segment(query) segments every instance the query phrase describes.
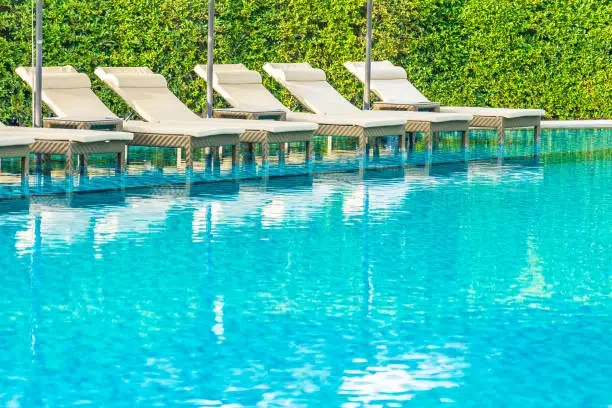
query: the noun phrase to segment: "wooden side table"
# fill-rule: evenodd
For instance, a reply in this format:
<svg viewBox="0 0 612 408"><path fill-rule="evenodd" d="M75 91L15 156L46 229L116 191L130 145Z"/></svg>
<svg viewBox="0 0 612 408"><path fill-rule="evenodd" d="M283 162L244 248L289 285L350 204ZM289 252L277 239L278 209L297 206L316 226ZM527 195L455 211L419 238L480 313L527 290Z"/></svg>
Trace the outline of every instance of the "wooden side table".
<svg viewBox="0 0 612 408"><path fill-rule="evenodd" d="M235 108L229 108L227 109L215 109L213 112L213 118L237 119L258 120L271 120L282 121L286 120L286 112L279 110L246 110Z"/></svg>
<svg viewBox="0 0 612 408"><path fill-rule="evenodd" d="M421 102L410 104L405 104L386 102L375 102L373 106L373 110L382 110L405 111L419 111L440 112L440 103L434 102Z"/></svg>

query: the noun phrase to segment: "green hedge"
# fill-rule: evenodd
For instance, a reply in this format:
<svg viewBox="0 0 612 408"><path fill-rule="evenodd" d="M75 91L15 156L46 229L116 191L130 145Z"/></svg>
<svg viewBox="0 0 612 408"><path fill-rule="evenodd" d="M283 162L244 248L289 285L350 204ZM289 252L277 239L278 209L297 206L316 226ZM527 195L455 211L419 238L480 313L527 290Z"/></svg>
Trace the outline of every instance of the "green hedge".
<svg viewBox="0 0 612 408"><path fill-rule="evenodd" d="M551 118L612 118L612 1L589 0L375 0L374 59L388 59L407 68L411 78L429 98L446 104L521 107L543 107ZM192 72L194 65L206 61L206 1L175 0L45 0L45 65L72 64L78 69L91 74L97 65L145 65L166 75L173 90L194 110L203 111L205 104L205 83ZM259 71L265 61L307 61L326 70L332 83L346 96L357 104L361 104L361 88L342 66L343 61L364 59L365 0L217 0L217 62L241 62ZM30 92L13 72L16 66L31 63L31 8L21 1L7 0L0 8L0 120L20 118L27 121L30 113ZM127 108L98 82L94 81L95 89L116 112L123 115ZM266 83L288 103L296 104L267 78Z"/></svg>

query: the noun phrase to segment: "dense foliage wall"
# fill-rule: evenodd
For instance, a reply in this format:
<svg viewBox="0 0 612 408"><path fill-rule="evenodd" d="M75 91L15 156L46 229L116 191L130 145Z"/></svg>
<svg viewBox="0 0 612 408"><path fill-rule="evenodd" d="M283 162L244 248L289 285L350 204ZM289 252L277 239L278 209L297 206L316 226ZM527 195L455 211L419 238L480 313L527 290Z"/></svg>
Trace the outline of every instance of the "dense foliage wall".
<svg viewBox="0 0 612 408"><path fill-rule="evenodd" d="M411 78L430 99L448 104L546 108L549 117L568 118L612 118L612 2L597 0L375 0L374 58L388 59L407 68ZM45 0L45 65L72 64L78 69L91 74L97 65L145 65L168 76L171 87L191 108L201 112L205 104L205 83L192 72L194 65L206 61L206 1L180 0ZM241 62L259 71L265 61L307 61L326 70L332 83L346 96L360 104L361 88L342 66L343 61L364 59L365 0L217 0L217 62ZM30 93L14 73L15 66L31 63L31 7L28 1L2 0L0 13L0 120L29 117ZM119 113L125 113L126 107L95 80L96 91ZM274 87L276 93L292 103L282 91ZM274 86L268 77L266 84Z"/></svg>

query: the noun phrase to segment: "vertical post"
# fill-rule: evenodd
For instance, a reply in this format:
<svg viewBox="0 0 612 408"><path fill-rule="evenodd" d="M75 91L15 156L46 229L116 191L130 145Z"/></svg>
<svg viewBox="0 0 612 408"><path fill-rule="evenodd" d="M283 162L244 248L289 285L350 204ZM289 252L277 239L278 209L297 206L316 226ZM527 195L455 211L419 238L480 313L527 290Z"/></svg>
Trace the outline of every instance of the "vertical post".
<svg viewBox="0 0 612 408"><path fill-rule="evenodd" d="M372 40L372 24L373 4L373 0L367 0L367 10L366 33L366 52L365 71L364 86L363 109L366 110L371 110L370 92L371 70L371 62Z"/></svg>
<svg viewBox="0 0 612 408"><path fill-rule="evenodd" d="M214 38L215 0L209 0L208 7L208 28L207 51L207 90L206 113L206 118L213 118L213 76L214 42Z"/></svg>
<svg viewBox="0 0 612 408"><path fill-rule="evenodd" d="M35 85L33 111L33 127L42 127L42 77L43 55L43 0L36 0L36 40Z"/></svg>

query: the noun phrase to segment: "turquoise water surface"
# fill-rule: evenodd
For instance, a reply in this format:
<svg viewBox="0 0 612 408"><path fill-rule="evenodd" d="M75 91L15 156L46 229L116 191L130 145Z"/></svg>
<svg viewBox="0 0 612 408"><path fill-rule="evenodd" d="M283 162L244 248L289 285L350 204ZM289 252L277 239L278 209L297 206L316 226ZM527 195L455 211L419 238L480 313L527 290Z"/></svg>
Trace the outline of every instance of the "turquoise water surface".
<svg viewBox="0 0 612 408"><path fill-rule="evenodd" d="M177 171L167 176L179 184L135 188L136 176L127 189L81 194L32 195L0 201L0 406L17 407L52 407L74 405L117 407L152 406L367 407L442 406L609 407L612 403L612 155L611 133L591 133L585 142L569 144L561 135L543 137L543 155L532 156L532 147L507 146L505 155L492 147L480 147L489 156L466 160L450 147L435 154L448 160L355 170L339 167L340 172L306 172L289 177L249 178L212 183L185 184ZM8 180L4 189L6 197L23 195L22 187ZM332 171L343 159L323 159L314 165ZM158 174L147 181L144 169L132 167L144 185L164 179ZM57 192L37 185L33 175L28 191ZM65 180L49 176L48 185L65 187ZM93 185L108 176L92 174ZM515 148L516 158L506 155Z"/></svg>

